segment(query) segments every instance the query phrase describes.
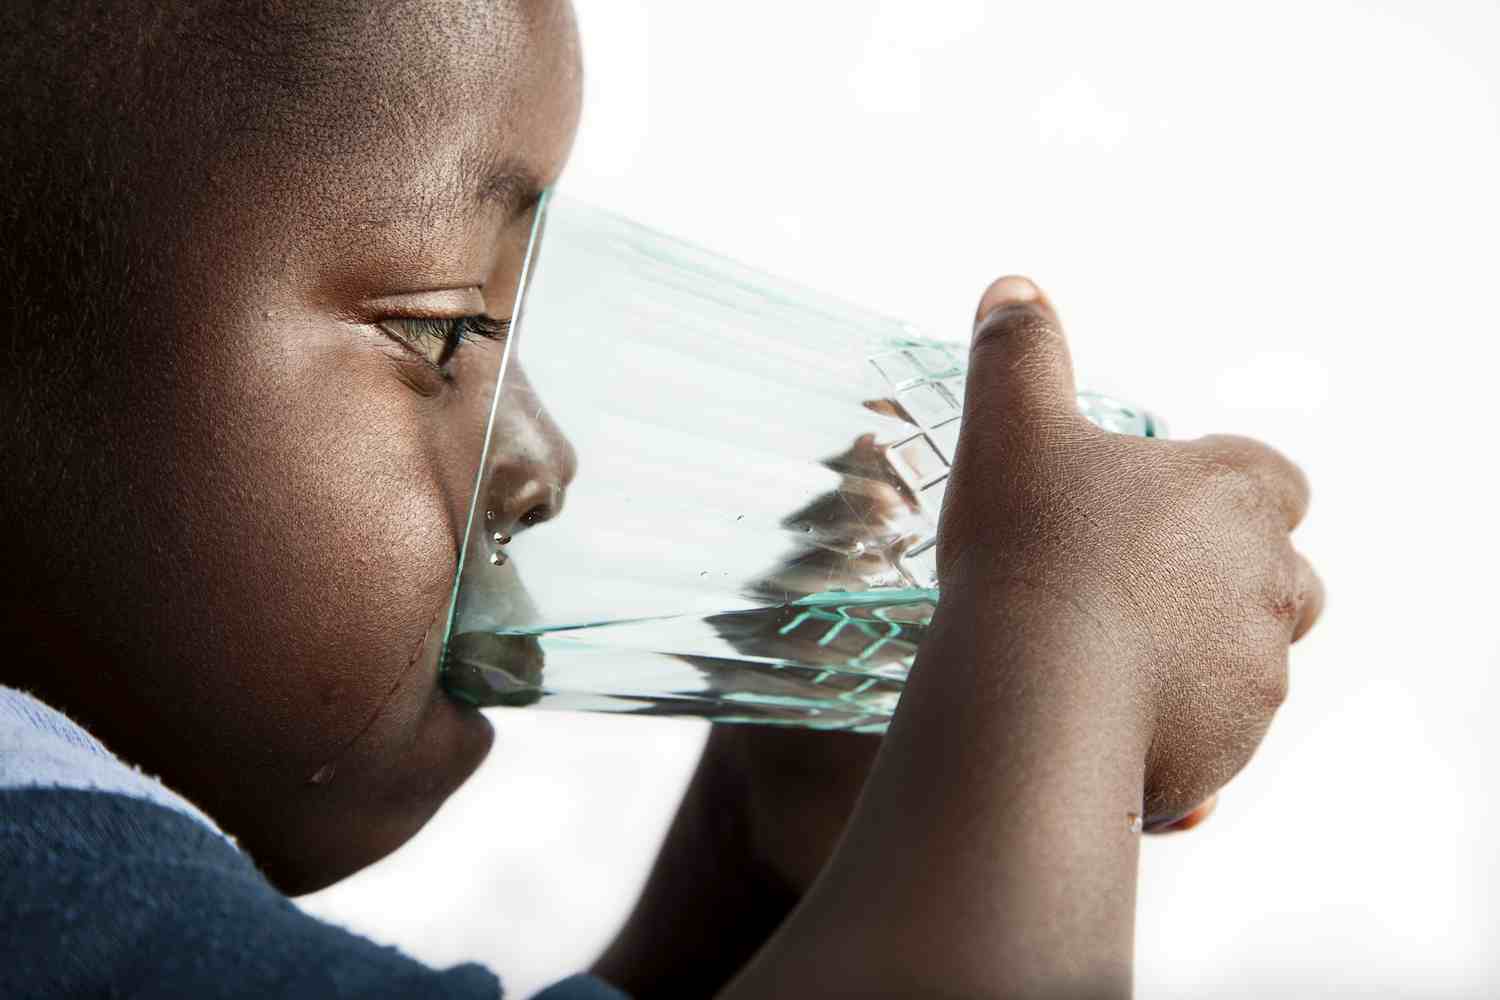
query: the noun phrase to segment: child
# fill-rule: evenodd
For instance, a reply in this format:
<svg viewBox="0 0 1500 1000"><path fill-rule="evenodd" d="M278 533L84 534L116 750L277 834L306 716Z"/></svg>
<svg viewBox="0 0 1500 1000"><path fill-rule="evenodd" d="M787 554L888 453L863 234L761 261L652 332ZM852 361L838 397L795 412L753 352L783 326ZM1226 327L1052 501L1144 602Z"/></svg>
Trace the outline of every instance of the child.
<svg viewBox="0 0 1500 1000"><path fill-rule="evenodd" d="M11 3L0 16L0 153L4 356L0 407L6 657L0 801L0 994L27 995L496 996L495 977L476 965L439 972L301 914L282 896L316 889L371 863L413 836L488 751L489 722L445 697L435 682L439 639L497 358L537 193L563 170L579 112L579 54L566 0L454 3L91 4ZM549 996L668 996L1125 995L1129 990L1137 817L1165 822L1205 800L1247 761L1284 694L1286 648L1318 615L1321 589L1288 540L1307 503L1302 475L1276 452L1241 438L1164 442L1103 435L1076 414L1067 351L1052 307L1027 280L1003 279L986 292L976 329L966 415L940 545L944 601L884 741L751 731L716 733L634 916L591 976L560 983ZM557 513L570 475L568 448L540 415L518 431L517 465L496 480L520 530Z"/></svg>

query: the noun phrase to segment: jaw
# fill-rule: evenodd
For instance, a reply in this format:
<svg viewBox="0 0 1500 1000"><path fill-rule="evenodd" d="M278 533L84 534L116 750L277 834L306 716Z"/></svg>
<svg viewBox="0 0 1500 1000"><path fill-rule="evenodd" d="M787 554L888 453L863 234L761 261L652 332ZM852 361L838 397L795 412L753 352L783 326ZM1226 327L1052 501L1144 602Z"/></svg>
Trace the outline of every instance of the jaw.
<svg viewBox="0 0 1500 1000"><path fill-rule="evenodd" d="M281 799L279 816L268 821L247 817L244 830L230 829L270 879L284 894L302 895L328 886L391 854L418 833L453 792L472 775L492 747L495 732L489 720L478 711L458 705L435 689L415 728L417 736L406 751L392 757L349 754L317 783L306 779Z"/></svg>

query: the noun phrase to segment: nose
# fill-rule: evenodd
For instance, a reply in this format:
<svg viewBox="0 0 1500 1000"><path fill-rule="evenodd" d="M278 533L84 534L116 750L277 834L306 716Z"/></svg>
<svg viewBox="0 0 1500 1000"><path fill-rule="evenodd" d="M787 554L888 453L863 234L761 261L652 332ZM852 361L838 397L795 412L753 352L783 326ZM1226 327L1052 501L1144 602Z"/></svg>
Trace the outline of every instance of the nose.
<svg viewBox="0 0 1500 1000"><path fill-rule="evenodd" d="M496 533L513 536L555 517L560 513L567 488L554 476L525 478L515 488L498 492L501 499L490 504L487 515ZM513 465L508 471L519 472Z"/></svg>
<svg viewBox="0 0 1500 1000"><path fill-rule="evenodd" d="M509 538L558 516L562 511L568 488L576 475L578 460L574 447L547 412L529 386L520 379L501 399L496 415L484 487L485 531L494 537Z"/></svg>

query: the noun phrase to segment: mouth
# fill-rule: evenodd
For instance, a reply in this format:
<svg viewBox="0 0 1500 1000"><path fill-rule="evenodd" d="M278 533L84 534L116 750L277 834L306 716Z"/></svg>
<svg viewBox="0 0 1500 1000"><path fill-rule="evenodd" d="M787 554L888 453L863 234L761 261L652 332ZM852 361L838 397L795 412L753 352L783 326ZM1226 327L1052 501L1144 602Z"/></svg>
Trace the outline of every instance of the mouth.
<svg viewBox="0 0 1500 1000"><path fill-rule="evenodd" d="M451 700L468 708L492 706L522 707L541 700L545 652L536 636L525 632L526 626L537 621L537 610L526 588L518 566L504 548L512 540L507 530L518 530L513 525L492 521L470 551L475 555L464 568L464 577L457 594L458 603L438 672L439 684Z"/></svg>
<svg viewBox="0 0 1500 1000"><path fill-rule="evenodd" d="M443 689L448 696L461 704L473 707L499 706L521 707L533 704L544 696L541 685L545 656L537 637L527 635L502 635L484 631L473 631L454 636L450 643L440 675Z"/></svg>

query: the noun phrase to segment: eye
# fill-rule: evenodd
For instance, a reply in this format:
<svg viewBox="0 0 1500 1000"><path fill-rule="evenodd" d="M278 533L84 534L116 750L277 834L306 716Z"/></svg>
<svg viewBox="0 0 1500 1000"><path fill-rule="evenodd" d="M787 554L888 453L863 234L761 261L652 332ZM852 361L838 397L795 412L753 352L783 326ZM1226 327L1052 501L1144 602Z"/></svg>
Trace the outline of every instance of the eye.
<svg viewBox="0 0 1500 1000"><path fill-rule="evenodd" d="M459 317L441 318L396 318L384 320L380 325L397 340L417 354L446 377L447 367L463 343L476 339L501 340L509 333L510 321L477 314Z"/></svg>

